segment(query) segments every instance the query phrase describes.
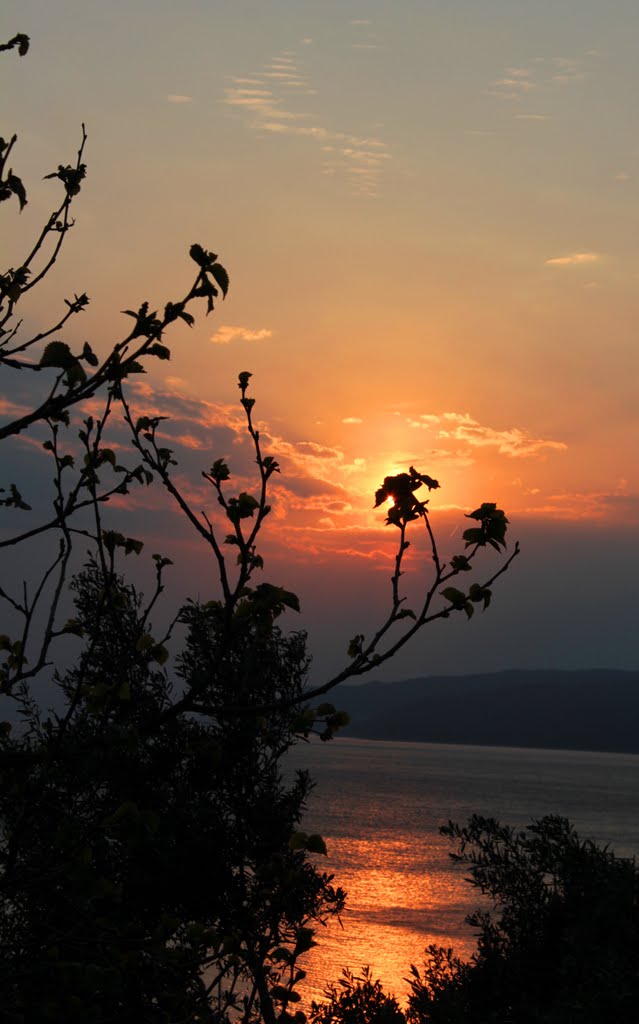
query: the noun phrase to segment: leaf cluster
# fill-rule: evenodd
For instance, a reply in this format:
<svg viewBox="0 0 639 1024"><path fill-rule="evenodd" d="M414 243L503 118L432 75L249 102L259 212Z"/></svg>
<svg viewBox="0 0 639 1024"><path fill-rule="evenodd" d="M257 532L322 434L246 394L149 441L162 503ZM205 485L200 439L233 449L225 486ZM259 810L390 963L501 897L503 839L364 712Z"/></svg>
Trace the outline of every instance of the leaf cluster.
<svg viewBox="0 0 639 1024"><path fill-rule="evenodd" d="M639 950L639 872L634 862L615 857L613 853L579 837L567 819L552 815L533 822L521 832L476 814L462 827L451 822L441 830L457 847L451 858L467 873L469 883L493 903L494 911L476 911L466 919L477 931L477 951L466 964L447 950L429 946L423 972L412 967L408 1019L411 1024L505 1020L562 1024L567 1021L595 1024L607 1019L626 1024L635 1020L639 985L637 962Z"/></svg>
<svg viewBox="0 0 639 1024"><path fill-rule="evenodd" d="M415 496L415 492L424 484L429 491L439 488L439 482L429 476L418 472L411 466L408 473L401 473L397 475L385 477L382 486L376 491L374 508L390 499L392 503L389 509L386 523L399 526L426 514L428 501L419 501Z"/></svg>
<svg viewBox="0 0 639 1024"><path fill-rule="evenodd" d="M395 997L391 994L385 993L379 979L375 979L369 967L365 966L359 976L348 969L344 969L337 985L333 983L326 985L324 1002L313 1002L310 1017L311 1024L405 1024L405 1017Z"/></svg>

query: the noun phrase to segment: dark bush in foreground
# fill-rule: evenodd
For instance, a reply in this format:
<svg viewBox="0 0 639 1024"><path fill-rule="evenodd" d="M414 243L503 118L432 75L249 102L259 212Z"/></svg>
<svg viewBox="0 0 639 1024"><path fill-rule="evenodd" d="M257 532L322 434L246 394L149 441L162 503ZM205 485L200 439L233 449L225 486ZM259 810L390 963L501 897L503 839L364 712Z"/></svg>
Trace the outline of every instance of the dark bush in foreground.
<svg viewBox="0 0 639 1024"><path fill-rule="evenodd" d="M346 968L343 972L338 984L328 984L325 992L327 1003L312 1003L311 1024L390 1024L403 1024L405 1018L395 997L384 992L380 980L374 980L370 968L364 967L361 975L355 975Z"/></svg>
<svg viewBox="0 0 639 1024"><path fill-rule="evenodd" d="M430 945L422 968L410 967L411 993L404 1019L413 1024L637 1024L639 1002L639 871L634 861L623 859L587 840L582 841L566 818L547 816L519 832L492 819L473 816L463 828L451 822L441 830L458 845L452 857L469 872L468 882L494 902L492 911L477 911L466 919L478 931L476 952L468 963L455 956L452 950ZM386 1024L397 1019L396 1005L366 971L361 979L349 984L343 993L327 990L329 1001L315 1017L319 1024Z"/></svg>

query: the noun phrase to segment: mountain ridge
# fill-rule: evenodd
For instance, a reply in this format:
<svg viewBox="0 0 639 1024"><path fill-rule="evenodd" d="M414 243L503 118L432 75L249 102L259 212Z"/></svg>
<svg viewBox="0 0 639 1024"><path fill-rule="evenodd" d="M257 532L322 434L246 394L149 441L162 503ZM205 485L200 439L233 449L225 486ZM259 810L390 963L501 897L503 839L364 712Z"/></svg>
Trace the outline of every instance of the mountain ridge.
<svg viewBox="0 0 639 1024"><path fill-rule="evenodd" d="M544 669L512 670L456 676L428 676L390 682L372 681L341 687L333 697L337 707L350 713L351 722L340 734L357 738L496 746L515 746L639 754L639 671L598 668L575 670Z"/></svg>

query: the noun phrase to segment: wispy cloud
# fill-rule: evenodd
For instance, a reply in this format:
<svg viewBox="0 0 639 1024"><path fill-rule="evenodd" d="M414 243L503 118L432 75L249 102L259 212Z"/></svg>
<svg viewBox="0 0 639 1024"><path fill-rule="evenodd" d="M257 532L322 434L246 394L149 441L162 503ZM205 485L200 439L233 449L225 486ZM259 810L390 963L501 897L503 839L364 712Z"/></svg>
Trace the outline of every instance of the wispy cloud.
<svg viewBox="0 0 639 1024"><path fill-rule="evenodd" d="M254 88L243 86L239 87L235 86L226 90L226 103L230 106L244 108L262 118L269 118L287 120L297 120L306 117L304 113L291 111L282 106L282 101L275 97L271 89L263 88Z"/></svg>
<svg viewBox="0 0 639 1024"><path fill-rule="evenodd" d="M370 19L350 19L349 23L353 31L353 40L350 45L353 50L370 50L372 51L381 49L380 45L377 41L375 34L371 27L371 23Z"/></svg>
<svg viewBox="0 0 639 1024"><path fill-rule="evenodd" d="M348 425L355 424L362 424L363 420L358 417L349 416L342 419L341 422Z"/></svg>
<svg viewBox="0 0 639 1024"><path fill-rule="evenodd" d="M338 460L343 456L339 449L321 444L321 443L309 441L300 441L295 444L293 449L289 449L300 455L307 456L313 458Z"/></svg>
<svg viewBox="0 0 639 1024"><path fill-rule="evenodd" d="M583 80L586 76L588 72L585 68L583 60L575 58L565 57L553 57L552 64L551 80L556 83L561 84L566 84Z"/></svg>
<svg viewBox="0 0 639 1024"><path fill-rule="evenodd" d="M193 97L188 95L174 94L169 94L165 97L167 102L173 104L187 104L193 102Z"/></svg>
<svg viewBox="0 0 639 1024"><path fill-rule="evenodd" d="M235 341L245 341L252 342L261 341L271 337L273 332L269 329L265 328L253 329L237 325L221 325L212 337L211 335L210 341L216 344L228 344Z"/></svg>
<svg viewBox="0 0 639 1024"><path fill-rule="evenodd" d="M508 67L502 76L492 82L488 92L503 99L519 100L526 94L537 88L537 84L532 77L532 71L528 68Z"/></svg>
<svg viewBox="0 0 639 1024"><path fill-rule="evenodd" d="M632 493L621 487L611 492L586 491L582 492L565 492L548 496L542 506L529 511L551 513L554 517L569 520L589 519L620 522L625 523L639 523L639 492Z"/></svg>
<svg viewBox="0 0 639 1024"><path fill-rule="evenodd" d="M27 401L19 402L2 397L0 397L0 415L5 416L15 416L22 415L30 410L31 407Z"/></svg>
<svg viewBox="0 0 639 1024"><path fill-rule="evenodd" d="M548 95L559 87L582 81L591 75L595 60L601 55L594 51L589 51L576 57L561 56L547 57L537 57L530 66L512 66L505 68L501 74L491 82L487 90L488 94L504 100L522 103L528 96L540 94ZM528 119L533 120L544 119L545 115L531 115Z"/></svg>
<svg viewBox="0 0 639 1024"><path fill-rule="evenodd" d="M312 87L294 55L286 52L265 62L260 71L242 76L234 76L225 90L224 103L250 118L251 127L261 134L268 133L273 136L292 136L317 147L322 173L329 175L343 176L347 179L354 194L372 197L379 195L384 170L391 158L387 143L377 136L338 129L323 122L318 113L300 106L304 96L317 96L317 90ZM368 48L376 46L374 42L367 40L357 44Z"/></svg>
<svg viewBox="0 0 639 1024"><path fill-rule="evenodd" d="M578 252L562 256L554 257L545 260L545 264L549 266L571 266L590 265L601 261L602 254L592 251Z"/></svg>
<svg viewBox="0 0 639 1024"><path fill-rule="evenodd" d="M416 419L408 420L410 427L431 430L439 440L447 440L455 442L456 446L465 445L471 448L493 448L500 454L516 458L537 456L549 450L563 451L567 449L567 444L558 441L536 438L517 426L506 430L498 430L481 424L467 413L448 412L440 415L424 414Z"/></svg>

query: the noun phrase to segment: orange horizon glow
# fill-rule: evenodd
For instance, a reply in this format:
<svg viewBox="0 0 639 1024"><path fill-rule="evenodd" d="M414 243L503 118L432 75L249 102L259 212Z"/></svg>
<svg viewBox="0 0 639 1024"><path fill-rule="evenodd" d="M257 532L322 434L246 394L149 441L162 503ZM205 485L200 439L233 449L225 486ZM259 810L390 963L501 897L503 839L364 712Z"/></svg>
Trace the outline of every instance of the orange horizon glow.
<svg viewBox="0 0 639 1024"><path fill-rule="evenodd" d="M165 332L172 361L153 364L131 392L136 413L170 415L161 432L179 459L178 481L198 513L216 502L200 476L215 458L227 457L233 474L229 489L253 491L256 477L238 400L237 373L248 369L263 449L281 462L263 542L283 576L304 576L308 566L339 580L340 597L351 575L387 574L396 541L373 497L384 478L413 466L439 480L441 489L427 496L433 527L444 554L458 553L465 515L484 501L495 502L511 519L510 535L544 533L533 564L522 557L512 584L523 609L537 569L570 589L569 597L537 598L522 619L553 639L557 659L626 661L635 657L634 626L610 612L601 629L601 602L586 599L593 558L624 609L634 602L625 539L639 524L639 465L636 458L639 300L636 230L639 172L633 144L636 16L619 2L562 19L543 6L398 4L371 0L365 19L353 18L339 5L294 4L295 13L202 9L202 4L162 9L145 0L126 12L64 0L74 16L59 20L52 6L7 0L7 12L33 40L28 57L6 63L12 97L7 130L19 136L11 158L30 195L24 212L8 218L6 240L16 266L49 209L56 183L42 177L72 158L86 122L88 176L73 211L77 220L53 272L24 299L24 322L37 331L47 326L65 296L86 291L92 303L64 333L73 350L87 341L105 355L130 327L120 312L148 300L152 310L183 297L193 280L192 243L214 250L230 275L230 293L209 318L194 305L195 325ZM168 544L184 542L161 493L136 491L115 510ZM580 591L583 632L570 644L552 627ZM572 528L598 538L565 562ZM128 443L122 424L111 420L112 444L124 452ZM151 27L155 48L141 51L137 39ZM416 541L412 556L428 559L427 548ZM499 645L484 653L491 664L501 657ZM9 416L19 402L12 395L3 408Z"/></svg>

